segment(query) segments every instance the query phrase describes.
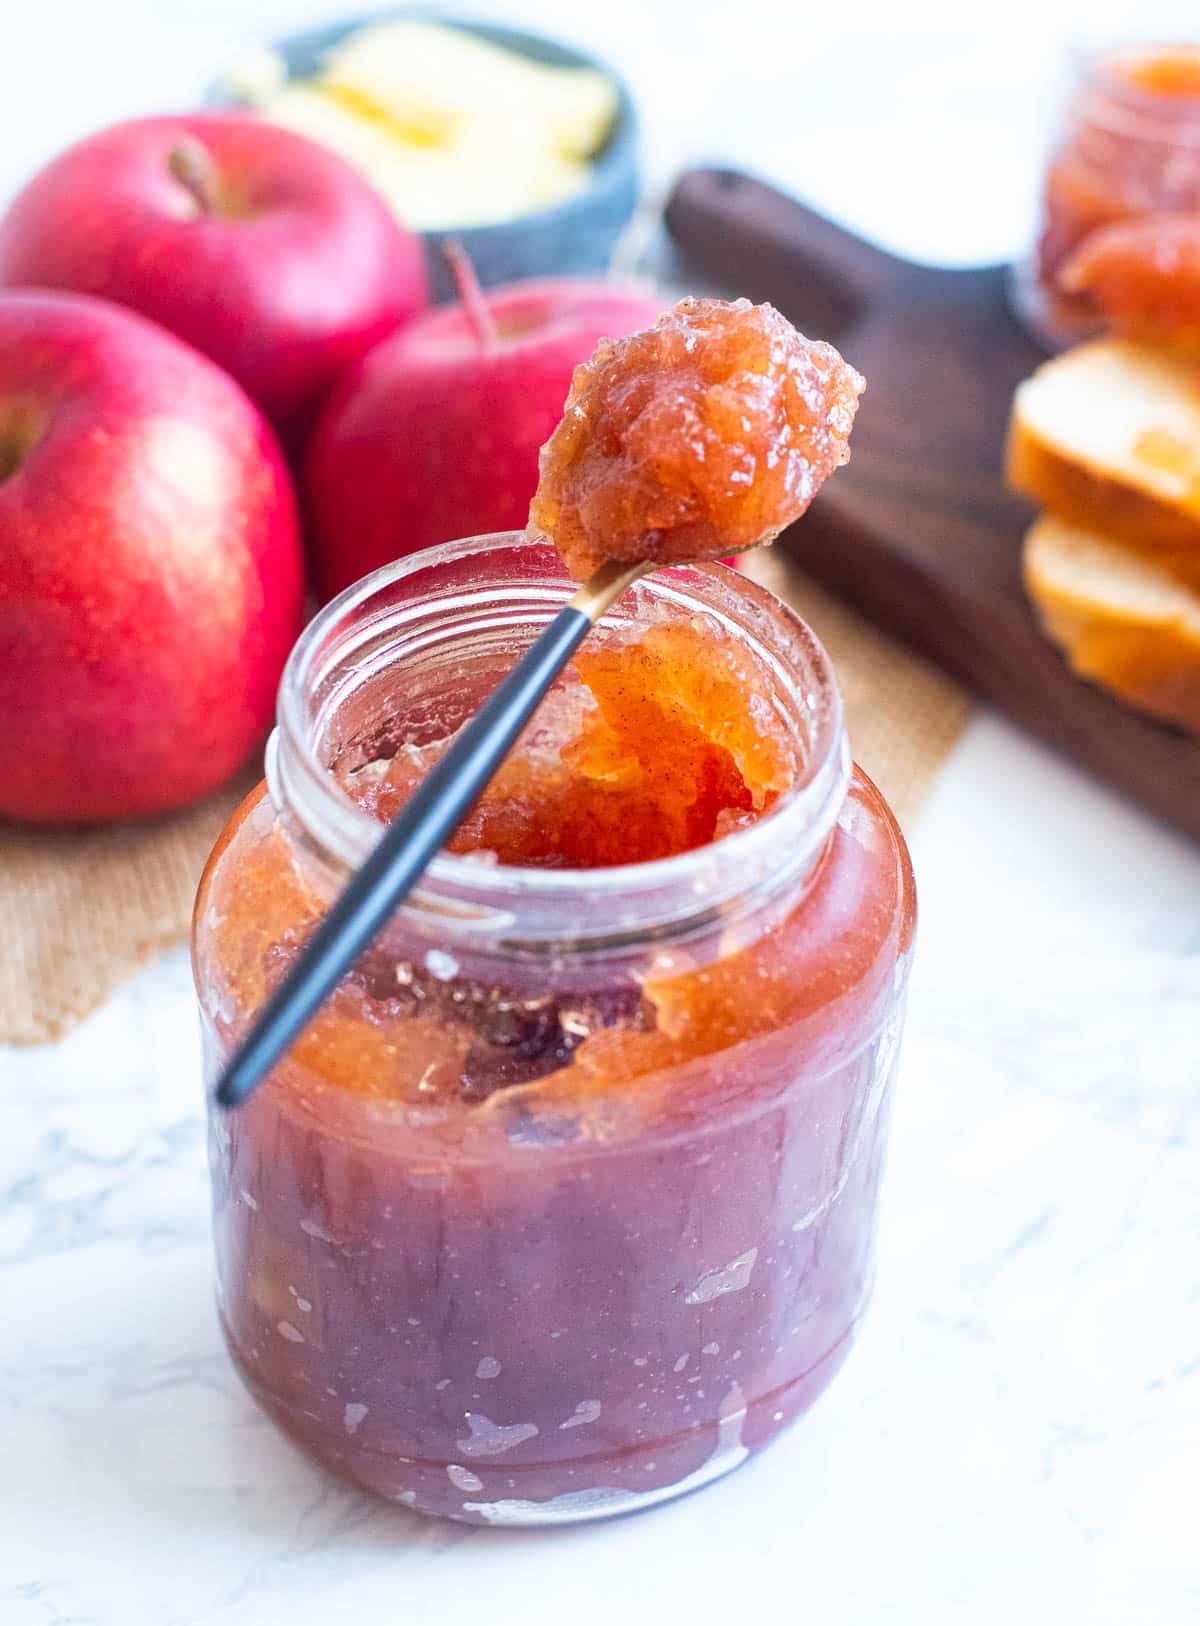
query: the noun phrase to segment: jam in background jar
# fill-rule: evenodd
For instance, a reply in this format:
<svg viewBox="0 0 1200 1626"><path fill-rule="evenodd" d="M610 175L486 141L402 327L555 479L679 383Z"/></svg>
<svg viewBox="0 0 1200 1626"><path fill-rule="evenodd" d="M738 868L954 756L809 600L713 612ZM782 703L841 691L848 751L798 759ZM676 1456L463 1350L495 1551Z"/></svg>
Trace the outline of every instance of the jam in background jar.
<svg viewBox="0 0 1200 1626"><path fill-rule="evenodd" d="M463 834L273 1075L237 1114L212 1116L210 1142L220 1315L234 1361L262 1407L312 1456L357 1483L423 1512L488 1524L557 1524L640 1508L714 1479L772 1440L822 1393L848 1353L870 1291L877 1194L914 922L913 881L902 837L877 791L849 762L836 683L821 645L781 603L742 576L711 565L659 573L630 592L596 635L592 680L620 717L622 681L659 685L679 726L662 729L656 806L626 812L631 851L665 849L645 862L558 865L548 850L519 865L502 861L560 819L561 762L603 760L615 786L631 773L619 732L597 728L585 692L567 695L585 721L583 744L527 743L504 802ZM210 1082L379 828L363 790L438 747L572 591L553 549L509 533L413 555L344 594L310 624L285 676L266 782L238 811L213 854L197 901L194 958ZM691 804L688 843L663 834L662 814L697 717L713 745L703 792L728 803L707 840ZM603 826L591 810L575 843Z"/></svg>
<svg viewBox="0 0 1200 1626"><path fill-rule="evenodd" d="M1178 255L1181 234L1190 255L1193 232L1200 257L1200 45L1139 45L1111 48L1076 58L1062 126L1047 165L1035 251L1016 277L1018 308L1041 339L1055 349L1102 331L1115 316L1120 326L1135 327L1139 301L1153 323L1163 298L1161 279ZM1106 239L1100 233L1136 225L1137 235Z"/></svg>

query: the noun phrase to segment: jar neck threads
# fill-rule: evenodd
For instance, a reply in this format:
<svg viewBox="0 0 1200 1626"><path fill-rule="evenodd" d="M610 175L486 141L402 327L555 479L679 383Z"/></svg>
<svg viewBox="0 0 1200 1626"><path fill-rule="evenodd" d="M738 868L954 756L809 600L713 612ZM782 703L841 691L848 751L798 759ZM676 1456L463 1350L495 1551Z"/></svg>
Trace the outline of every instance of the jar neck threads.
<svg viewBox="0 0 1200 1626"><path fill-rule="evenodd" d="M840 696L828 656L806 625L763 588L718 566L660 572L626 594L611 618L634 625L656 604L689 616L704 615L749 644L771 681L771 698L799 742L796 781L758 821L712 844L658 860L613 868L568 870L515 867L442 854L389 930L400 945L417 937L454 953L575 965L635 957L651 945L729 943L755 936L794 905L821 857L845 799L851 771ZM478 704L462 687L470 656L481 670L508 662L559 610L573 589L553 549L518 532L451 543L398 561L349 589L315 616L296 646L281 683L277 726L268 749L268 782L272 799L309 886L331 898L378 838L380 826L354 803L330 770L353 747L367 760L436 725L444 706Z"/></svg>

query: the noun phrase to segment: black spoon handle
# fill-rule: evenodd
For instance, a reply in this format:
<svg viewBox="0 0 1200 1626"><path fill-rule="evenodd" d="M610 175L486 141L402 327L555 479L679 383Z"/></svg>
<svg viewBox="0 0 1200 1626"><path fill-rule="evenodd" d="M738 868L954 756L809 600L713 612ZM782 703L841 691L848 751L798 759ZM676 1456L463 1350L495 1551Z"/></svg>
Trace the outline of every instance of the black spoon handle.
<svg viewBox="0 0 1200 1626"><path fill-rule="evenodd" d="M240 1104L283 1055L343 975L408 896L434 858L472 808L552 684L604 609L632 577L626 571L613 591L606 587L597 597L595 580L557 615L450 746L344 889L279 988L266 1003L217 1084L216 1099L225 1108Z"/></svg>

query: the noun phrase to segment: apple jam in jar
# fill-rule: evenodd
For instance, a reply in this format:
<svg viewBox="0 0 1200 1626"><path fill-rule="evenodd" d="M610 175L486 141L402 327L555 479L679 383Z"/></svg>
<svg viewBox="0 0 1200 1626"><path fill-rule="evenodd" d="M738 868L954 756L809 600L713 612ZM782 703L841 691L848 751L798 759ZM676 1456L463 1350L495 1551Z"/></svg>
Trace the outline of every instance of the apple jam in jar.
<svg viewBox="0 0 1200 1626"><path fill-rule="evenodd" d="M1035 335L1052 348L1061 348L1109 328L1134 336L1175 343L1182 336L1194 351L1200 338L1200 45L1142 42L1082 53L1073 58L1065 109L1044 178L1036 242L1029 260L1016 271L1015 292L1018 309Z"/></svg>
<svg viewBox="0 0 1200 1626"><path fill-rule="evenodd" d="M914 926L914 889L904 840L877 790L850 765L835 675L813 633L765 590L719 565L661 571L630 590L591 637L448 852L257 1093L234 1114L212 1113L210 1143L220 1316L235 1364L260 1404L310 1455L359 1484L423 1512L486 1524L563 1524L644 1507L712 1480L764 1446L813 1403L845 1359L869 1294L878 1185ZM328 904L432 758L573 590L552 547L505 533L412 555L347 591L308 626L285 674L265 785L244 802L213 852L197 901L193 956L210 1083Z"/></svg>

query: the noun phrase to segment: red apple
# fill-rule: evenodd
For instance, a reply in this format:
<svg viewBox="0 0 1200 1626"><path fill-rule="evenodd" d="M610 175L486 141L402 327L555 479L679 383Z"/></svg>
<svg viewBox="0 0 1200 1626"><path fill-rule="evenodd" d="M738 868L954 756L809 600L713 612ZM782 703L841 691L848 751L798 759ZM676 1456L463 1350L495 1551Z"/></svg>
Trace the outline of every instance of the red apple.
<svg viewBox="0 0 1200 1626"><path fill-rule="evenodd" d="M654 323L661 305L602 281L561 278L515 284L481 293L463 262L455 264L464 301L426 314L374 350L338 387L315 429L303 467L318 591L327 598L371 570L415 550L465 536L524 526L537 480L537 452L560 419L574 367L591 356L601 337L621 337Z"/></svg>
<svg viewBox="0 0 1200 1626"><path fill-rule="evenodd" d="M297 450L338 375L427 303L424 252L420 239L402 229L373 189L343 159L312 141L253 117L212 114L145 118L124 122L83 140L57 157L24 187L0 222L0 285L49 287L101 295L148 316L216 361L236 378L267 415L290 450Z"/></svg>
<svg viewBox="0 0 1200 1626"><path fill-rule="evenodd" d="M160 328L112 304L72 294L0 292L0 815L50 822L98 821L154 813L189 802L224 781L246 759L270 722L279 675L302 619L302 558L293 496L277 442L262 416L228 375Z"/></svg>

